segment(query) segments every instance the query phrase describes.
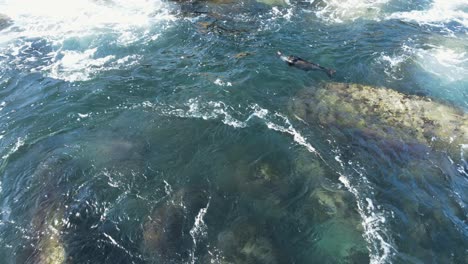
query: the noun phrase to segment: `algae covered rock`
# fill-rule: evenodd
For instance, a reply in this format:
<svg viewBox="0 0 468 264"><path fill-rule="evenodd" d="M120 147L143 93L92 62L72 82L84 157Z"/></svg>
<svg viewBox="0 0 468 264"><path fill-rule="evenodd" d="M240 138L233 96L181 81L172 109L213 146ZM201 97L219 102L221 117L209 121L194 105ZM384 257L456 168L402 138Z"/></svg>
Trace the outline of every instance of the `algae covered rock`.
<svg viewBox="0 0 468 264"><path fill-rule="evenodd" d="M198 213L201 209L206 208L209 200L208 196L204 191L191 188L183 188L173 194L170 198L155 209L144 224L143 229L143 244L145 253L163 263L182 262L189 257L189 249L191 249L194 243L190 231L194 224Z"/></svg>
<svg viewBox="0 0 468 264"><path fill-rule="evenodd" d="M359 130L368 136L391 141L402 141L406 143L424 144L440 151L447 151L452 155L459 156L461 147L468 142L468 116L463 110L418 96L405 95L390 89L380 88L357 84L335 83L327 83L320 89L307 89L302 91L291 101L290 108L294 115L308 122Z"/></svg>

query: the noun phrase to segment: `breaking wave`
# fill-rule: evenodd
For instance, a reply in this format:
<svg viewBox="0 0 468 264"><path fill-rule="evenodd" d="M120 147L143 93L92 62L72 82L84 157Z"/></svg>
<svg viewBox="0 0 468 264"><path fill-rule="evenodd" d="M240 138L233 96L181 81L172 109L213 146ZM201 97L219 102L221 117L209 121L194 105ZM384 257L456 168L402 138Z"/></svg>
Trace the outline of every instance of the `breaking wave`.
<svg viewBox="0 0 468 264"><path fill-rule="evenodd" d="M123 48L134 43L155 40L159 37L160 32L169 27L171 22L177 19L170 12L168 5L162 1L137 0L95 1L91 0L67 2L55 0L36 1L30 0L6 0L0 2L0 8L1 12L11 18L14 24L8 29L2 32L0 39L0 58L14 56L12 68L34 72L43 72L46 76L67 81L85 81L94 77L97 73L114 69L122 69L138 63L141 57L133 54L110 54L101 48L100 42L108 43L115 49Z"/></svg>
<svg viewBox="0 0 468 264"><path fill-rule="evenodd" d="M405 21L415 22L421 24L440 27L445 27L445 24L452 22L458 23L466 28L468 25L468 2L463 0L453 0L449 1L443 0L434 0L429 10L415 10L407 12L399 12L391 14L388 18L391 19L399 19Z"/></svg>

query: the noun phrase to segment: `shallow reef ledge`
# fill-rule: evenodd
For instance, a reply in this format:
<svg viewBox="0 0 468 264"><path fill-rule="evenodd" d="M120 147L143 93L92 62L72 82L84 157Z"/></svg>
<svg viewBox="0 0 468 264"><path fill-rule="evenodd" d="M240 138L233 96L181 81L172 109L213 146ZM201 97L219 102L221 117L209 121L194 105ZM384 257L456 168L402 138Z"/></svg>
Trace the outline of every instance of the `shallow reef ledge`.
<svg viewBox="0 0 468 264"><path fill-rule="evenodd" d="M454 158L461 158L461 150L468 142L468 115L461 109L420 96L408 95L383 87L374 87L358 84L332 82L323 84L317 89L312 88L301 90L291 101L289 106L291 114L311 124L318 123L328 126L356 129L368 136L388 141L402 141L409 144L415 143L427 145L437 151L446 151Z"/></svg>

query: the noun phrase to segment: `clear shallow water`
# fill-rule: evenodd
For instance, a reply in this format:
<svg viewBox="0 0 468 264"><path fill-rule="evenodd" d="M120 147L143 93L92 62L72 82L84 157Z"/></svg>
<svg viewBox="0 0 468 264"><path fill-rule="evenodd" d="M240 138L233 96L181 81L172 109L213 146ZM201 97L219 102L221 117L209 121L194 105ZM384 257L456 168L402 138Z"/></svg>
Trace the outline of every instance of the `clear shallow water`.
<svg viewBox="0 0 468 264"><path fill-rule="evenodd" d="M83 1L76 3L49 0L38 3L26 1L0 1L0 12L11 18L10 26L0 31L0 109L1 189L0 256L8 263L61 263L64 257L71 263L453 263L464 263L467 259L467 165L463 147L459 145L460 155L405 143L396 147L383 139L368 137L355 129L302 120L290 107L291 100L304 89L317 89L330 79L322 72L304 72L287 66L275 56L277 50L296 55L338 70L334 81L387 87L408 95L418 95L459 108L466 114L468 98L467 7L463 0L447 4L442 1L344 1L280 2L274 6L253 2L190 5L155 1Z"/></svg>

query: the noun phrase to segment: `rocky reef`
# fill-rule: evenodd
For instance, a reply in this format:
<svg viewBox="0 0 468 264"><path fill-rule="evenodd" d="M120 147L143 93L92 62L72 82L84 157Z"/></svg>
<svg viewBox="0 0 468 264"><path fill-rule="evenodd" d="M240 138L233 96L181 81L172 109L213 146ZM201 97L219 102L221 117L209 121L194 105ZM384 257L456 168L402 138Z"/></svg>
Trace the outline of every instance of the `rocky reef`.
<svg viewBox="0 0 468 264"><path fill-rule="evenodd" d="M221 232L218 236L216 248L221 251L223 255L221 263L268 263L274 264L278 262L278 256L276 255L278 251L274 246L267 235L262 233L258 227L250 221L246 219L240 219L234 222L232 226ZM209 263L214 263L211 257L207 256Z"/></svg>
<svg viewBox="0 0 468 264"><path fill-rule="evenodd" d="M468 116L463 110L419 96L406 95L393 90L381 87L373 87L359 84L337 83L327 83L318 89L304 89L290 102L290 111L297 117L309 123L317 123L328 126L333 126L357 130L367 137L377 138L389 142L393 142L395 146L400 143L407 144L421 144L432 148L438 151L446 151L453 157L459 157L462 146L468 142Z"/></svg>

